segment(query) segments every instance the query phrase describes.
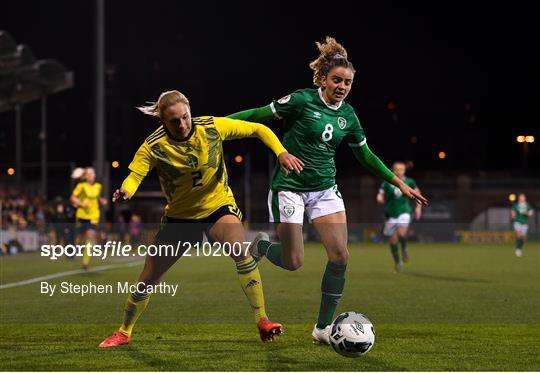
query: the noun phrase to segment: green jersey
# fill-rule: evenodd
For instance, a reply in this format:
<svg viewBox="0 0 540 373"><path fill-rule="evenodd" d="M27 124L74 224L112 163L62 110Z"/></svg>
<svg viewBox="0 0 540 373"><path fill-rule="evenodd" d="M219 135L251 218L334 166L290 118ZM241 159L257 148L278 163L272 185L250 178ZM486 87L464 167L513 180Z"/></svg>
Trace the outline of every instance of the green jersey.
<svg viewBox="0 0 540 373"><path fill-rule="evenodd" d="M526 202L522 203L516 203L512 205L512 208L515 213L515 217L512 221L517 222L523 224L528 224L529 216L529 212L534 210L533 209L530 203Z"/></svg>
<svg viewBox="0 0 540 373"><path fill-rule="evenodd" d="M404 213L408 213L410 214L412 210L410 204L409 198L401 192L401 190L392 184L387 182L383 182L379 190L380 193L384 193L385 200L386 206L386 212L389 218L396 218L400 215ZM403 180L404 183L413 189L417 188L415 181L411 178L405 177Z"/></svg>
<svg viewBox="0 0 540 373"><path fill-rule="evenodd" d="M366 142L363 130L352 106L342 101L339 105L327 105L322 98L322 91L315 89L302 89L269 104L275 116L284 120L284 134L282 142L288 152L300 158L304 163L303 171L299 174L292 172L286 175L277 164L273 174L272 189L304 192L325 190L334 186L336 171L334 160L335 153L337 148L344 139L351 146L363 146Z"/></svg>

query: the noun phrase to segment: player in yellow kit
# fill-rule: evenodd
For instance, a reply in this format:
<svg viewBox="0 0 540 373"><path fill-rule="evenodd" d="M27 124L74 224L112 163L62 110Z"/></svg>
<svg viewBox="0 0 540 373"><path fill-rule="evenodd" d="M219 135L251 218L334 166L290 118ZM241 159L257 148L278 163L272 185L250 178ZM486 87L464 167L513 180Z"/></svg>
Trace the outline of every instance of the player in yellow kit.
<svg viewBox="0 0 540 373"><path fill-rule="evenodd" d="M114 192L113 201L130 199L135 193L142 180L152 168L157 168L161 188L167 202L161 226L155 238L155 243L172 243L175 248L178 242L196 243L201 241L203 231L212 242L235 244L245 242L245 234L241 219L241 214L228 183L222 147L222 141L250 137L257 137L276 154L284 172L302 171L302 162L288 153L271 130L260 124L218 117L207 117L191 118L189 102L185 96L177 91L169 91L161 94L157 103L139 108L142 112L160 118L161 126L150 135L140 147L129 167L131 173L124 181L121 188ZM254 312L261 339L266 342L282 332L282 325L269 320L265 312L263 289L257 264L249 252L246 246L241 253L230 253L235 262L241 286ZM132 329L137 319L147 306L150 293L137 291L129 295L125 308L123 322L119 330L101 343L98 347L110 347L130 343ZM146 285L157 284L170 267L181 257L183 253L170 253L170 255L146 256L144 269L137 280Z"/></svg>
<svg viewBox="0 0 540 373"><path fill-rule="evenodd" d="M107 199L101 197L102 185L96 181L96 175L95 171L91 166L85 169L83 176L84 181L79 182L74 189L70 198L70 202L77 208L76 213L76 223L78 230L81 235L84 244L93 245L95 242L97 234L97 228L100 218L100 205L107 205ZM82 269L88 270L91 257L87 250L83 251Z"/></svg>

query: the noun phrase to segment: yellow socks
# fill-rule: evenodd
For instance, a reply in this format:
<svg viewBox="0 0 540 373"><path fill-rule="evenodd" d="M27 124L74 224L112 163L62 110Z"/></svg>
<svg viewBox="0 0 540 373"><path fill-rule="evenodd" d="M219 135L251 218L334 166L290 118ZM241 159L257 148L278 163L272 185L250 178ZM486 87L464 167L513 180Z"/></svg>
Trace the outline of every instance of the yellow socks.
<svg viewBox="0 0 540 373"><path fill-rule="evenodd" d="M150 294L146 294L137 292L133 292L135 293L130 294L126 302L124 310L124 316L122 324L118 330L127 336L131 336L132 330L137 320L142 313L146 308L149 302Z"/></svg>
<svg viewBox="0 0 540 373"><path fill-rule="evenodd" d="M261 277L255 260L251 256L247 258L237 262L236 265L240 283L243 290L254 312L255 320L257 323L262 317L267 318L265 310L264 296Z"/></svg>

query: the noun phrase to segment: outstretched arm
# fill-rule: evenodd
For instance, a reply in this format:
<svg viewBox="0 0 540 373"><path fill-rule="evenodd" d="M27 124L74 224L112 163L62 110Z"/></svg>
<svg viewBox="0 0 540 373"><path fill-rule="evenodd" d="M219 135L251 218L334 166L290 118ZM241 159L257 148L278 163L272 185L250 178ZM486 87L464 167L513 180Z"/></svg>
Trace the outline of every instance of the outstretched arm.
<svg viewBox="0 0 540 373"><path fill-rule="evenodd" d="M247 121L252 122L265 122L271 119L274 119L275 117L272 110L270 105L266 105L261 107L246 110L232 114L228 115L227 118Z"/></svg>
<svg viewBox="0 0 540 373"><path fill-rule="evenodd" d="M371 151L366 142L363 145L351 147L356 158L360 162L362 166L375 175L392 184L399 188L403 193L420 204L427 205L427 199L422 196L419 192L409 187L390 170L386 167L382 161L373 153Z"/></svg>
<svg viewBox="0 0 540 373"><path fill-rule="evenodd" d="M119 200L124 201L130 200L133 196L144 178L153 167L155 166L156 162L147 143L145 141L139 148L135 155L133 160L129 166L131 172L125 180L123 181L122 186L113 193L112 201L113 203Z"/></svg>
<svg viewBox="0 0 540 373"><path fill-rule="evenodd" d="M113 193L112 201L113 203L118 200L125 201L130 200L137 190L141 183L144 178L145 177L135 172L131 172L125 180L123 181L122 186Z"/></svg>
<svg viewBox="0 0 540 373"><path fill-rule="evenodd" d="M215 117L214 121L219 133L223 140L228 140L254 137L259 138L267 147L271 149L278 158L283 170L287 175L289 171L301 172L303 168L303 161L288 153L274 133L267 127L258 123L253 123L241 120L236 120L228 118L219 118Z"/></svg>

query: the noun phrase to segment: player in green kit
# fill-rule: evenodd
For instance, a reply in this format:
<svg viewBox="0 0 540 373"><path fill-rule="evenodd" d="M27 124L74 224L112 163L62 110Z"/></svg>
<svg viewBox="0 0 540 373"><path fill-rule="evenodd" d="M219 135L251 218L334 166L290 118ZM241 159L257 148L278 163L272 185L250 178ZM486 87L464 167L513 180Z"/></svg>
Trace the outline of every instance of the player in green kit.
<svg viewBox="0 0 540 373"><path fill-rule="evenodd" d="M291 154L298 156L304 163L302 174L291 173L285 174L282 170L274 169L272 184L268 199L270 221L275 223L281 243L271 243L266 233L260 233L250 248L253 257L258 258L265 256L274 264L288 270L296 270L302 266L304 257L303 229L304 212L313 224L326 250L328 260L321 284L322 296L318 319L312 333L314 342L329 344L329 331L335 310L341 297L345 282L345 274L348 258L347 242L348 237L344 202L335 182L336 171L334 158L337 147L344 141L348 143L358 161L371 172L398 187L404 194L420 203L427 203L425 198L398 178L370 151L362 128L353 108L344 101L352 86L355 70L348 58L346 50L332 38L327 37L325 43L317 43L321 55L309 65L314 72L313 81L317 89L301 89L265 106L233 114L231 118L248 120L265 121L275 118L283 119L285 132L282 141Z"/></svg>
<svg viewBox="0 0 540 373"><path fill-rule="evenodd" d="M399 188L387 182L383 182L376 197L378 203L386 204L386 213L387 219L384 227L383 234L389 237L389 242L392 255L395 265L395 269L398 273L402 271L402 262L408 262L409 258L407 247L407 237L408 227L411 221L411 208L409 199L404 195ZM407 185L418 192L420 192L414 180L405 176L405 172L406 168L404 162L395 162L392 167L393 173ZM415 219L419 220L421 216L421 204L417 204L415 210ZM402 261L399 252L398 241L401 246Z"/></svg>
<svg viewBox="0 0 540 373"><path fill-rule="evenodd" d="M529 219L533 214L533 209L530 203L528 202L524 193L520 193L518 196L518 200L517 203L513 204L511 210L511 215L514 229L516 233L516 242L515 255L520 258L523 254L523 246L526 239L528 228L528 223Z"/></svg>

